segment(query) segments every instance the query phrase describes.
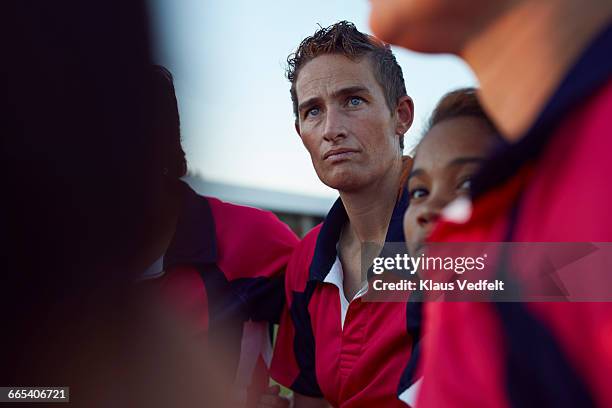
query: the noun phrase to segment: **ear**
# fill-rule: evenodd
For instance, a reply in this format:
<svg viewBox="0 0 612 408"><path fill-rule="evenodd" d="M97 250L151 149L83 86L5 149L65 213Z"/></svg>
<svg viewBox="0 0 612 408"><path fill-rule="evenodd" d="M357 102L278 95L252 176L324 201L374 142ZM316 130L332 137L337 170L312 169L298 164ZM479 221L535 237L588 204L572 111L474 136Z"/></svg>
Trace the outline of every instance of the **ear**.
<svg viewBox="0 0 612 408"><path fill-rule="evenodd" d="M414 117L414 107L412 99L408 96L403 96L399 100L395 110L395 114L397 119L396 128L396 134L404 135L408 130L412 124Z"/></svg>

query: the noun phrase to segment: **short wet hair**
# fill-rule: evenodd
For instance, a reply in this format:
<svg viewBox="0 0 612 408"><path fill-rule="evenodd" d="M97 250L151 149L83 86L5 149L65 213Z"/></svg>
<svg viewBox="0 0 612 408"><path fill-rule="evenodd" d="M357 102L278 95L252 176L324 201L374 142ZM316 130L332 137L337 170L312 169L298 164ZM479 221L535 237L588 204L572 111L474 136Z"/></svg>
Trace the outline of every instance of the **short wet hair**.
<svg viewBox="0 0 612 408"><path fill-rule="evenodd" d="M370 35L360 32L353 23L341 21L327 27L322 27L313 34L302 41L295 52L289 55L287 61L288 65L286 75L291 84L290 92L296 121L298 120L298 103L296 91L296 85L300 70L308 62L321 55L338 54L357 61L365 57L369 59L372 66L374 77L382 88L388 108L393 113L400 99L407 95L402 69L399 65L389 45ZM400 139L400 147L404 147L403 135Z"/></svg>

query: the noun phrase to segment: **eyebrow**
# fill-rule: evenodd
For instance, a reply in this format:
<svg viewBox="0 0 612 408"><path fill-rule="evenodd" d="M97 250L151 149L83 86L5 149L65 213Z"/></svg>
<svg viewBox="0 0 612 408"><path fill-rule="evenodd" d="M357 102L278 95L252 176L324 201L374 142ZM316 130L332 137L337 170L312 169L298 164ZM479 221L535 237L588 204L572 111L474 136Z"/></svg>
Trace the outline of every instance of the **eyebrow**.
<svg viewBox="0 0 612 408"><path fill-rule="evenodd" d="M344 88L342 88L332 93L332 97L336 97L349 95L352 94L369 93L369 91L366 87L358 85L356 86L352 86Z"/></svg>
<svg viewBox="0 0 612 408"><path fill-rule="evenodd" d="M411 178L425 173L426 172L422 169L413 169L409 174L407 178L407 181L411 179Z"/></svg>
<svg viewBox="0 0 612 408"><path fill-rule="evenodd" d="M447 166L448 167L457 166L465 164L474 163L481 163L485 161L485 159L481 157L461 157L463 158L458 158L451 161ZM407 177L407 181L416 176L424 174L425 170L417 168L411 171Z"/></svg>
<svg viewBox="0 0 612 408"><path fill-rule="evenodd" d="M476 163L481 163L485 161L485 158L481 157L463 157L452 160L447 166L447 167L463 165L463 164Z"/></svg>
<svg viewBox="0 0 612 408"><path fill-rule="evenodd" d="M368 93L369 95L369 90L363 86L358 85L356 86L352 86L346 87L335 91L330 95L334 98L354 94L359 94ZM319 97L313 97L303 102L298 105L298 111L301 112L305 109L317 104L321 98Z"/></svg>

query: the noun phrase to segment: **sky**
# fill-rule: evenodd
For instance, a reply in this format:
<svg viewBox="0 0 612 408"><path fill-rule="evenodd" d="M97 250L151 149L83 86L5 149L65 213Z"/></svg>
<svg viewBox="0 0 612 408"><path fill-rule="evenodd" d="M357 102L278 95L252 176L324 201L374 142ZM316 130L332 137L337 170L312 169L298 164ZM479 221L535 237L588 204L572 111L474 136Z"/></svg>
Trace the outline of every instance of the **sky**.
<svg viewBox="0 0 612 408"><path fill-rule="evenodd" d="M284 75L287 57L305 37L313 34L320 25L324 27L341 20L352 21L360 31L371 33L368 23L369 5L368 0L312 0L305 2L274 0L151 0L151 17L156 45L156 61L166 66L174 75L180 114L183 143L190 170L209 180L251 187L326 197L337 196L335 191L322 184L316 175L307 153L294 129L294 120L289 91L290 86ZM392 47L403 70L407 91L415 103L415 121L406 136L406 154L421 135L423 126L436 103L444 93L460 87L477 85L474 76L462 61L451 55L426 55Z"/></svg>

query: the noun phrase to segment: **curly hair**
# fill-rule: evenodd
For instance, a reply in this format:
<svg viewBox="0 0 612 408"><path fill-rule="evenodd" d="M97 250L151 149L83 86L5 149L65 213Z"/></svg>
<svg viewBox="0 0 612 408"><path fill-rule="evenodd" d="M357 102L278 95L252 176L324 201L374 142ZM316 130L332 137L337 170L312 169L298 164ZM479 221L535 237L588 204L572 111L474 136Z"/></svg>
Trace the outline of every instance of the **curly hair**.
<svg viewBox="0 0 612 408"><path fill-rule="evenodd" d="M346 21L340 21L330 26L317 30L313 35L306 38L301 42L296 51L288 56L287 61L286 77L291 83L290 90L294 114L297 121L298 115L298 100L296 92L296 84L301 68L308 62L321 55L334 54L342 55L357 62L366 56L371 63L375 79L383 89L386 102L389 108L393 113L400 98L407 95L402 71L389 45L372 36L358 31L354 24ZM403 149L403 136L399 142Z"/></svg>

